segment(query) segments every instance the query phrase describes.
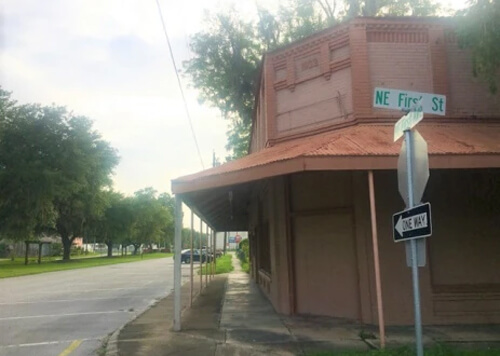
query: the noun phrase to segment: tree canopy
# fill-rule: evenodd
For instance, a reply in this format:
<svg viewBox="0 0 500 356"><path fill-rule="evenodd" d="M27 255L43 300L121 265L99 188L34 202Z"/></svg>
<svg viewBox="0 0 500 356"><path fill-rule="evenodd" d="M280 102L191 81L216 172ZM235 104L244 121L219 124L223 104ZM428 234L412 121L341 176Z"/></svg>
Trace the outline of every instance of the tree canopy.
<svg viewBox="0 0 500 356"><path fill-rule="evenodd" d="M432 0L346 0L342 2L327 0L288 0L281 3L278 9L272 10L263 6L257 7L255 16L238 13L233 6L218 12L207 13L203 30L195 34L191 39L190 46L194 56L184 63L184 70L195 88L199 90L201 100L221 110L225 118L229 120L229 128L226 148L231 152L227 160L238 158L246 154L248 149L256 89L260 62L264 53L305 37L317 31L359 15L371 16L394 15L408 15L421 16L435 14L439 7L438 3Z"/></svg>
<svg viewBox="0 0 500 356"><path fill-rule="evenodd" d="M464 47L471 49L472 55L472 71L474 75L483 79L487 82L492 93L496 93L498 88L497 80L499 75L500 59L500 0L474 0L468 8L459 13L459 21L458 32L460 44Z"/></svg>
<svg viewBox="0 0 500 356"><path fill-rule="evenodd" d="M105 192L107 205L103 214L98 218L91 221L88 228L88 233L94 237L100 242L104 242L108 248L108 257L112 256L113 245L118 244L125 246L133 245L135 254L141 246L164 245L169 245L173 243L174 225L174 199L167 193L158 194L153 188L146 188L136 192L132 197L126 197L120 193L112 191Z"/></svg>
<svg viewBox="0 0 500 356"><path fill-rule="evenodd" d="M155 190L151 188L145 188L135 193L132 202L134 218L134 222L130 239L130 243L134 246L136 251L142 245L160 244L162 241L166 241L166 237L173 227L174 213L171 208L172 204L168 200L165 195L159 199Z"/></svg>
<svg viewBox="0 0 500 356"><path fill-rule="evenodd" d="M69 259L69 252L73 239L82 234L83 228L88 219L102 214L106 205L101 192L111 185L111 172L118 162L117 152L92 128L92 123L87 117L71 115L63 106L19 105L11 99L9 93L0 88L0 220L0 234L16 239L29 239L43 231L55 231L61 236L64 248L64 259Z"/></svg>
<svg viewBox="0 0 500 356"><path fill-rule="evenodd" d="M111 255L113 244L132 245L137 249L142 245L148 245L173 242L174 226L174 200L167 192L159 195L153 188L145 188L128 197L112 189L111 175L118 162L117 152L93 128L92 121L85 117L73 115L63 107L32 104L20 105L11 98L11 94L0 87L0 236L16 240L26 240L37 239L43 233L60 235L63 246L63 259L69 259L72 242L77 237L94 237L96 241L108 244L108 255Z"/></svg>

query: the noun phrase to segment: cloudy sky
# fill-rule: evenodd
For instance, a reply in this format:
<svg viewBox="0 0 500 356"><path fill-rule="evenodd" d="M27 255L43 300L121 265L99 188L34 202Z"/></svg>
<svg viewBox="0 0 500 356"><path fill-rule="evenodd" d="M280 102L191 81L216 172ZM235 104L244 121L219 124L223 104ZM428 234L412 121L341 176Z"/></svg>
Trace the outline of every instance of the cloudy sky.
<svg viewBox="0 0 500 356"><path fill-rule="evenodd" d="M96 129L119 151L121 159L114 178L116 189L127 194L148 186L155 187L159 192L170 191L170 179L202 170L181 97L162 27L156 0L0 0L0 86L13 93L13 98L22 103L35 102L47 105L54 103L65 106L77 114L86 116L94 120ZM160 0L163 14L178 68L182 68L182 61L190 58L188 46L189 36L200 30L204 9L216 7L218 0ZM188 88L186 78L181 78L205 167L210 166L213 152L221 158L225 158L226 126L218 111L199 104L196 91ZM252 6L253 0L240 1L240 6ZM457 1L457 7L465 1Z"/></svg>
<svg viewBox="0 0 500 356"><path fill-rule="evenodd" d="M13 98L21 102L55 103L94 120L96 129L119 151L121 162L115 171L115 189L128 194L150 185L159 191L170 191L170 180L202 169L191 132L163 31L156 2L152 0L147 1L31 0L8 0L1 2L1 86L13 93ZM188 36L199 29L202 15L200 4L213 6L211 2L173 1L160 1L178 69L182 67L182 61L189 58ZM213 150L219 157L225 157L226 125L218 111L199 105L196 92L188 88L185 79L183 82L189 108L205 166L211 163Z"/></svg>

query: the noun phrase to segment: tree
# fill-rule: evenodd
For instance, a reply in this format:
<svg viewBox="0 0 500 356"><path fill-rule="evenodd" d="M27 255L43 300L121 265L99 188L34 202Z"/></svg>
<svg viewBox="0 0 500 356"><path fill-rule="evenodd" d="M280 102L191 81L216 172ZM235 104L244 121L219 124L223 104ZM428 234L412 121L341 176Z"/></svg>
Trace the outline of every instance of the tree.
<svg viewBox="0 0 500 356"><path fill-rule="evenodd" d="M193 247L194 249L198 249L200 245L200 238L201 240L201 246L207 246L208 242L208 238L206 234L205 233L201 233L195 230L193 232ZM191 237L191 229L189 228L184 228L182 229L181 238L181 245L183 249L187 249L190 248L191 244L190 245Z"/></svg>
<svg viewBox="0 0 500 356"><path fill-rule="evenodd" d="M61 115L65 109L57 107L42 107L38 105L19 105L14 101L10 99L10 93L0 89L0 222L0 230L3 235L16 239L31 239L38 233L55 225L56 212L53 203L54 198L63 194L66 188L64 175L60 162L63 153L59 146L62 138L61 125Z"/></svg>
<svg viewBox="0 0 500 356"><path fill-rule="evenodd" d="M483 79L487 82L492 93L496 93L498 88L497 82L499 73L500 61L500 0L474 0L468 8L458 13L459 22L458 29L459 44L463 47L471 49L472 55L472 71L474 75Z"/></svg>
<svg viewBox="0 0 500 356"><path fill-rule="evenodd" d="M126 241L132 235L132 228L134 223L133 219L132 202L132 198L126 198L120 193L111 190L111 191L103 191L107 205L102 215L89 221L86 228L93 233L98 241L103 242L107 245L107 256L112 258L112 249L114 244Z"/></svg>
<svg viewBox="0 0 500 356"><path fill-rule="evenodd" d="M378 15L408 15L421 16L435 14L438 9L437 3L432 0L344 0L342 9L338 8L336 0L289 0L281 4L277 10L273 11L258 5L256 20L243 20L252 16L240 15L232 6L224 12L208 13L205 22L205 29L193 36L190 43L190 47L195 56L184 63L184 70L195 88L199 90L201 100L220 109L224 117L230 121L226 148L231 152L227 160L238 158L247 154L254 106L254 98L257 85L260 61L264 53L305 37L327 27L359 15L371 16Z"/></svg>
<svg viewBox="0 0 500 356"><path fill-rule="evenodd" d="M61 235L64 250L63 259L69 260L71 244L75 237L81 236L86 220L102 214L105 204L100 193L103 188L110 185L110 175L118 160L115 150L92 129L92 122L85 117L71 115L64 107L32 105L19 105L10 99L10 94L0 89L0 218L2 222L0 229L3 234L16 239L30 238L47 229L52 229Z"/></svg>
<svg viewBox="0 0 500 356"><path fill-rule="evenodd" d="M190 77L195 87L199 89L201 99L220 109L225 118L238 118L247 128L251 122L254 98L253 93L255 86L257 68L261 55L260 45L256 39L255 30L251 23L244 22L236 17L236 12L228 13L219 13L207 18L207 24L208 30L195 34L190 45L192 51L197 55L185 64L185 71ZM240 151L234 154L239 155Z"/></svg>
<svg viewBox="0 0 500 356"><path fill-rule="evenodd" d="M175 225L174 227L175 207L175 198L167 193L163 193L158 196L158 201L163 208L167 210L169 218L166 222L162 230L162 240L165 244L165 247L169 249L171 245L173 245L174 241Z"/></svg>
<svg viewBox="0 0 500 356"><path fill-rule="evenodd" d="M282 5L276 15L262 7L257 8L258 22L245 21L232 7L226 12L207 14L205 30L194 35L190 44L191 49L195 56L184 64L185 72L190 78L193 84L200 92L201 99L220 109L224 117L231 121L226 148L232 152L228 159L238 158L246 154L248 149L255 93L258 77L258 70L263 53L277 47L315 32L328 24L315 6L316 0L289 0L290 4ZM319 2L327 5L327 0Z"/></svg>
<svg viewBox="0 0 500 356"><path fill-rule="evenodd" d="M135 192L133 199L133 205L134 223L130 241L134 248L135 255L141 245L151 246L154 243L160 243L162 237L169 228L169 225L173 225L173 217L168 208L161 203L166 201L165 196L163 202L156 198L156 191L151 188L146 188L139 191Z"/></svg>
<svg viewBox="0 0 500 356"><path fill-rule="evenodd" d="M341 12L344 19L349 19L358 16L429 16L434 15L439 11L440 7L438 2L431 0L346 0L344 4L344 11Z"/></svg>
<svg viewBox="0 0 500 356"><path fill-rule="evenodd" d="M55 199L54 204L57 212L56 229L61 237L63 245L63 260L69 260L71 244L76 237L81 235L85 224L89 218L96 218L102 215L106 206L106 200L100 192L103 188L112 186L110 176L114 167L119 162L115 151L107 142L103 141L98 133L92 130L92 122L84 117L74 117L70 116L64 119L64 138L60 145L64 153L60 162L61 168L65 174L68 190Z"/></svg>

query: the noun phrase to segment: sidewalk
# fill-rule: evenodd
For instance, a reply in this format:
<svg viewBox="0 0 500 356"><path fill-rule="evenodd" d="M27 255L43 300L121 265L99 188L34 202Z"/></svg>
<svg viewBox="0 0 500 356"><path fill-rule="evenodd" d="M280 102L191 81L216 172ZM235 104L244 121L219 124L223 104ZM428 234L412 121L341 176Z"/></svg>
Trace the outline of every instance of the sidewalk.
<svg viewBox="0 0 500 356"><path fill-rule="evenodd" d="M187 308L189 301L189 283L182 286L182 332L172 332L173 308L173 294L165 298L117 332L110 340L106 355L110 356L153 355L184 355L188 356L207 355L221 356L238 355L242 356L273 355L308 355L323 351L367 350L377 347L379 341L368 336L377 334L377 328L342 319L323 317L294 317L279 316L268 300L259 289L241 269L240 261L233 254L233 263L235 270L229 274L216 276L195 300L191 308ZM439 342L471 348L500 347L500 326L496 325L482 326L472 325L470 326L438 326L424 327L424 341L429 344ZM387 346L393 347L414 343L413 327L392 327L387 329ZM199 278L195 277L194 292L199 293Z"/></svg>

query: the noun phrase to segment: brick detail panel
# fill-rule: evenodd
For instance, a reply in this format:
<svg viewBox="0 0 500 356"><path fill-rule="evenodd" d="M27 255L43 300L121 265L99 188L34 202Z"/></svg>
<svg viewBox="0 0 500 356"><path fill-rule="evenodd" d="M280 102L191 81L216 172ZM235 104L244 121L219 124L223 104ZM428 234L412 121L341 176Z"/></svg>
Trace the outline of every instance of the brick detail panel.
<svg viewBox="0 0 500 356"><path fill-rule="evenodd" d="M299 82L319 75L322 72L320 66L321 60L320 53L315 53L299 58L295 59L295 66L296 78Z"/></svg>
<svg viewBox="0 0 500 356"><path fill-rule="evenodd" d="M431 58L432 68L433 89L432 93L448 96L447 60L445 37L444 29L441 27L434 27L429 29L429 49Z"/></svg>
<svg viewBox="0 0 500 356"><path fill-rule="evenodd" d="M427 43L429 40L427 31L369 31L367 34L367 42L376 42L399 43Z"/></svg>
<svg viewBox="0 0 500 356"><path fill-rule="evenodd" d="M366 30L364 26L354 24L350 29L349 34L349 45L351 57L352 79L351 85L352 87L352 94L353 106L355 109L355 116L360 115L362 116L371 114L372 100L372 89L370 81L370 70L368 65L368 53L366 37Z"/></svg>
<svg viewBox="0 0 500 356"><path fill-rule="evenodd" d="M377 87L384 87L388 88L433 93L433 88L431 62L428 45L424 43L420 44L410 43L368 43L368 50L370 61L371 84L372 88ZM373 113L394 115L397 111L374 108Z"/></svg>
<svg viewBox="0 0 500 356"><path fill-rule="evenodd" d="M330 80L326 80L323 76L298 84L293 92L287 89L284 89L277 92L277 115L276 119L278 136L288 132L305 131L317 128L318 124L331 124L337 121L345 120L352 112L352 96L350 91L351 71L347 68L332 74Z"/></svg>

